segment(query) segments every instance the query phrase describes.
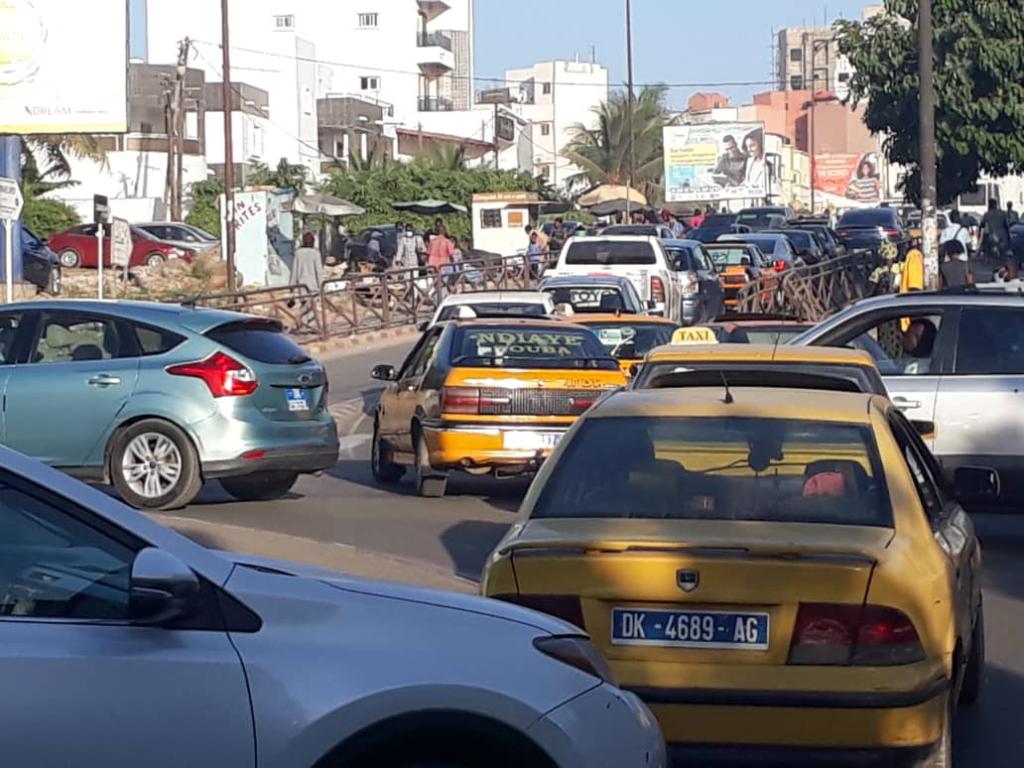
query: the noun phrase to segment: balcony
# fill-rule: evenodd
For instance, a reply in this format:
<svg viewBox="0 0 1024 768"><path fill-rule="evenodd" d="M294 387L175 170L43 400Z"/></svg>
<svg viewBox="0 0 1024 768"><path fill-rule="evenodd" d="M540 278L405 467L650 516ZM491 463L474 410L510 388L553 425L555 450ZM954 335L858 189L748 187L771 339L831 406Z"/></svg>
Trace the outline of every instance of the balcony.
<svg viewBox="0 0 1024 768"><path fill-rule="evenodd" d="M454 110L454 105L451 99L439 97L426 97L420 96L418 102L418 110L421 112L449 112Z"/></svg>
<svg viewBox="0 0 1024 768"><path fill-rule="evenodd" d="M417 46L421 48L430 47L438 47L450 52L452 51L452 41L449 36L439 32L421 32L417 34Z"/></svg>

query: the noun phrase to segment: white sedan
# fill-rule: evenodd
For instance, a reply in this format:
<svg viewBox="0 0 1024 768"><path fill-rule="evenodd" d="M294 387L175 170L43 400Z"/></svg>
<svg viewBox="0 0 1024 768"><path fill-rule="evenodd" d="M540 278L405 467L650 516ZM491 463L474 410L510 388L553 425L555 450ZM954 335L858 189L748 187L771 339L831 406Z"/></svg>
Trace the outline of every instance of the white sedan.
<svg viewBox="0 0 1024 768"><path fill-rule="evenodd" d="M0 677L3 681L0 738L8 765L56 768L68 765L231 768L415 766L663 767L664 749L658 726L644 704L612 683L604 660L580 629L540 614L485 599L362 580L291 564L214 553L58 471L0 448Z"/></svg>

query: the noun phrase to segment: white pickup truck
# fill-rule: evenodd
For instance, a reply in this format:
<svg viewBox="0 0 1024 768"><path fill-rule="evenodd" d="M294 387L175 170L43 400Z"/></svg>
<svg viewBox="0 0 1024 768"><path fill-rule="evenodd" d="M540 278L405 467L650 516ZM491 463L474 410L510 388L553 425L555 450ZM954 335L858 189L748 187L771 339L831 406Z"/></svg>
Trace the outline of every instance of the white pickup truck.
<svg viewBox="0 0 1024 768"><path fill-rule="evenodd" d="M655 311L679 323L683 322L682 313L681 288L668 255L661 241L653 236L612 236L598 237L572 237L562 247L556 267L545 272L545 276L561 276L582 275L597 276L616 275L628 278L644 301L653 301Z"/></svg>

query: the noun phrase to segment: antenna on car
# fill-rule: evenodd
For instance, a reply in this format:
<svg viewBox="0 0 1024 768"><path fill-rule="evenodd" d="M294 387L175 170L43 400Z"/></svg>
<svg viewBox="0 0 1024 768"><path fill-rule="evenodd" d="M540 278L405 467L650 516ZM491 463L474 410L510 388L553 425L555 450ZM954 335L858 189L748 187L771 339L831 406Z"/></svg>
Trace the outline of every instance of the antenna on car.
<svg viewBox="0 0 1024 768"><path fill-rule="evenodd" d="M724 371L720 371L720 374L725 391L722 401L725 404L732 404L734 401L734 399L729 388L728 382Z"/></svg>

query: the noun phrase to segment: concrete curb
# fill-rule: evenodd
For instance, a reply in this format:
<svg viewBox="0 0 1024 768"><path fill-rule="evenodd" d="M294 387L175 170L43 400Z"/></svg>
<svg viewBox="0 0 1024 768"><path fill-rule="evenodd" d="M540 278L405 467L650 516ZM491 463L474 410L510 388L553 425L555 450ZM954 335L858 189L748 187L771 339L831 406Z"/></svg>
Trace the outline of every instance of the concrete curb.
<svg viewBox="0 0 1024 768"><path fill-rule="evenodd" d="M320 357L344 352L373 345L420 334L416 327L411 325L365 332L350 336L304 342L299 342L304 349L312 355Z"/></svg>
<svg viewBox="0 0 1024 768"><path fill-rule="evenodd" d="M233 551L262 557L286 560L338 571L353 576L392 581L470 594L476 593L478 588L476 583L458 576L432 563L362 550L347 544L321 541L275 532L170 515L154 513L151 517L208 548Z"/></svg>

